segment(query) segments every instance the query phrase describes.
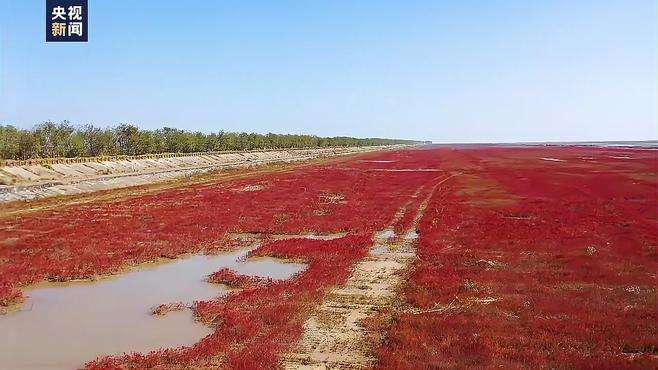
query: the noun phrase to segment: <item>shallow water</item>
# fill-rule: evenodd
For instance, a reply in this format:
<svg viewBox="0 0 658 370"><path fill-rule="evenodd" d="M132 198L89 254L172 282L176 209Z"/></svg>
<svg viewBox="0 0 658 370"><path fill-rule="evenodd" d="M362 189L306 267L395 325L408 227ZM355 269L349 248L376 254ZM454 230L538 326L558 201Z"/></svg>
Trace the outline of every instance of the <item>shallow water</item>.
<svg viewBox="0 0 658 370"><path fill-rule="evenodd" d="M565 162L565 160L556 158L548 157L540 157L539 159L546 161L559 162Z"/></svg>
<svg viewBox="0 0 658 370"><path fill-rule="evenodd" d="M389 239L395 237L395 231L392 229L386 229L378 231L374 234L374 236L375 241L380 241L384 240L384 241Z"/></svg>
<svg viewBox="0 0 658 370"><path fill-rule="evenodd" d="M276 234L254 233L236 233L230 235L232 239L244 240L257 239L267 237L273 240L301 239L321 240L325 240L327 241L341 238L347 235L347 232L338 232L336 233L326 233L322 234L318 233L294 234Z"/></svg>
<svg viewBox="0 0 658 370"><path fill-rule="evenodd" d="M319 234L315 233L301 234L297 235L285 234L276 234L270 235L274 240L289 239L300 238L304 239L319 240L323 240L327 241L342 238L348 234L345 232L338 232L340 233Z"/></svg>
<svg viewBox="0 0 658 370"><path fill-rule="evenodd" d="M419 235L416 229L412 229L408 231L405 233L404 238L406 241L412 241L418 238Z"/></svg>
<svg viewBox="0 0 658 370"><path fill-rule="evenodd" d="M172 312L163 317L150 316L150 309L160 304L181 301L189 305L195 300L209 299L224 294L227 290L220 285L207 283L204 277L221 268L227 267L246 275L285 279L304 269L304 264L286 263L273 259L245 259L247 250L240 251L213 256L197 255L163 264L146 267L114 277L94 282L49 283L25 290L26 300L20 311L0 316L0 369L70 369L80 367L86 362L102 355L120 354L124 352L146 352L160 348L190 345L212 332L210 328L194 321L190 310Z"/></svg>

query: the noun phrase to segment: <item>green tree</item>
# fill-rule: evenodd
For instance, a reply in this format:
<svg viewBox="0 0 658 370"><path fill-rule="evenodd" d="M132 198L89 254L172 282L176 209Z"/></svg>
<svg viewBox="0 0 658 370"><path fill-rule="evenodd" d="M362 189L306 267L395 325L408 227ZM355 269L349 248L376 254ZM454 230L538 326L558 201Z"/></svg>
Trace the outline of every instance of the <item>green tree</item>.
<svg viewBox="0 0 658 370"><path fill-rule="evenodd" d="M360 139L348 137L319 137L312 135L305 135L241 133L219 131L215 133L189 132L183 130L167 127L157 130L141 130L135 125L123 123L116 127L102 129L89 124L77 128L67 121L57 123L46 121L29 130L19 129L10 125L0 125L0 159L24 159L42 157L69 157L115 155L134 155L171 152L178 153L289 148L310 148L336 146L355 146L406 143L415 143L415 141L371 138Z"/></svg>

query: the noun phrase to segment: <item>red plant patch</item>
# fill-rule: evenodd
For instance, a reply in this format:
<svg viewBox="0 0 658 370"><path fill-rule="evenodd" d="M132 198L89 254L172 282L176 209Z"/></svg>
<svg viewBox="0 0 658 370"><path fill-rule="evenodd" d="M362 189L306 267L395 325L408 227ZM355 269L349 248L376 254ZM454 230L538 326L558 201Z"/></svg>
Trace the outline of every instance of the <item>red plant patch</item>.
<svg viewBox="0 0 658 370"><path fill-rule="evenodd" d="M236 274L234 271L228 268L222 268L208 276L207 281L211 283L222 284L227 286L230 288L252 288L261 285L265 285L272 282L272 279L259 277Z"/></svg>
<svg viewBox="0 0 658 370"><path fill-rule="evenodd" d="M451 368L652 368L658 365L658 343L656 329L656 274L658 263L655 248L658 243L658 201L655 174L658 170L655 151L581 148L471 148L444 152L450 166L466 174L435 194L420 225L419 258L404 291L408 307L399 313L378 350L380 368L446 367ZM612 158L621 155L633 157L634 161ZM561 161L544 161L540 157L556 158Z"/></svg>
<svg viewBox="0 0 658 370"><path fill-rule="evenodd" d="M221 183L208 183L112 201L77 205L55 210L42 211L0 220L0 238L13 238L12 248L0 248L0 275L2 299L15 301L16 288L46 279L63 280L117 273L142 262L175 257L188 253L213 252L237 245L230 235L243 233L276 234L326 234L349 232L346 237L329 241L300 239L283 240L262 246L252 254L304 260L309 263L308 269L288 280L255 285L220 299L195 303L197 319L215 326L215 333L188 348L165 350L151 354L102 359L89 364L93 369L133 364L137 368L160 365L164 367L209 366L216 364L229 364L234 367L270 366L276 362L278 354L299 337L302 324L327 290L333 285L342 283L349 274L349 266L364 255L371 242L372 233L388 225L396 212L417 190L433 180L435 173L382 172L377 170L378 163L360 163L352 157L326 165L309 166L292 172L274 173ZM421 152L415 157L403 151L365 155L359 158L399 158L399 166L412 168L440 161L429 152ZM234 192L254 183L268 183L260 191ZM228 283L244 279L223 272L214 277Z"/></svg>
<svg viewBox="0 0 658 370"><path fill-rule="evenodd" d="M246 284L245 289L211 300L194 303L196 318L215 327L215 332L190 347L99 359L88 363L88 368L147 367L173 368L227 366L238 368L274 368L281 353L287 351L300 336L303 324L331 287L345 282L353 265L365 256L374 232L389 227L398 209L407 203L414 210L438 177L461 173L438 188L419 223L418 257L401 294L405 304L390 321L369 320L367 324L386 335L372 335L381 368L450 367L656 368L656 271L658 267L658 165L655 151L628 149L470 146L378 153L297 170L220 183L208 183L104 203L84 204L0 220L0 240L12 240L11 247L0 248L0 306L20 301L20 287L46 279L65 280L119 272L141 262L204 251L209 253L238 245L230 237L233 233L295 234L348 232L347 236L332 240L290 239L268 242L251 254L306 261L310 267L288 280L257 284L228 270L217 271L211 279L228 284ZM413 220L410 211L392 225L396 231L406 230ZM255 184L268 184L257 191L233 191Z"/></svg>
<svg viewBox="0 0 658 370"><path fill-rule="evenodd" d="M44 280L61 281L122 272L126 268L139 263L204 251L211 253L235 244L226 235L247 232L272 234L336 233L343 231L367 233L384 226L403 202L419 187L431 179L431 174L382 173L352 166L356 159L347 159L330 165L310 166L293 172L273 173L229 182L194 185L186 188L170 189L135 197L113 201L76 205L61 209L42 211L0 220L0 240L12 240L11 247L0 248L0 304L7 305L20 299L15 288ZM252 192L235 192L231 189L244 187L255 182L269 184L267 188ZM325 202L326 194L340 194L344 197L339 202ZM383 153L361 157L394 157L402 153Z"/></svg>
<svg viewBox="0 0 658 370"><path fill-rule="evenodd" d="M12 304L20 303L23 298L21 291L6 283L4 284L0 284L0 306L8 306Z"/></svg>

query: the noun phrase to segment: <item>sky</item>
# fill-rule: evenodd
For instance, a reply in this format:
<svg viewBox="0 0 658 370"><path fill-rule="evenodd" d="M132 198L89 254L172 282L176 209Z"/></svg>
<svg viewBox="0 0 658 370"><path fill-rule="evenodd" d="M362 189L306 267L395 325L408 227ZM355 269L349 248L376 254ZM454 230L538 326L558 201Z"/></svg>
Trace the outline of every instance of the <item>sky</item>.
<svg viewBox="0 0 658 370"><path fill-rule="evenodd" d="M399 0L233 1L163 1L89 0L89 43L45 43L45 0L1 0L0 5L0 123L27 128L47 120L108 126L126 122L150 129L166 126L204 132L227 131L301 133L329 136L384 137L429 140L436 142L494 142L658 139L658 12L656 0L446 1Z"/></svg>

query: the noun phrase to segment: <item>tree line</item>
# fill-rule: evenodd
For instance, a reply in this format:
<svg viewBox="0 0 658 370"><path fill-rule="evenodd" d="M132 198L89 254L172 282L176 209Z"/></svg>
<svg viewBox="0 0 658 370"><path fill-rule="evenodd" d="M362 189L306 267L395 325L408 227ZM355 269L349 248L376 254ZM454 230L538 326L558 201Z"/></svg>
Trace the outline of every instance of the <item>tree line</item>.
<svg viewBox="0 0 658 370"><path fill-rule="evenodd" d="M408 140L341 137L320 137L312 135L267 134L227 132L223 131L207 134L200 132L193 132L167 127L155 130L145 130L131 124L121 124L115 127L101 128L91 125L76 126L67 121L57 123L49 121L37 125L31 129L22 129L9 125L0 125L0 159L21 159L67 157L156 154L163 153L182 153L224 151L236 151L262 149L315 148L337 146L361 146L395 144L409 144L418 142Z"/></svg>

